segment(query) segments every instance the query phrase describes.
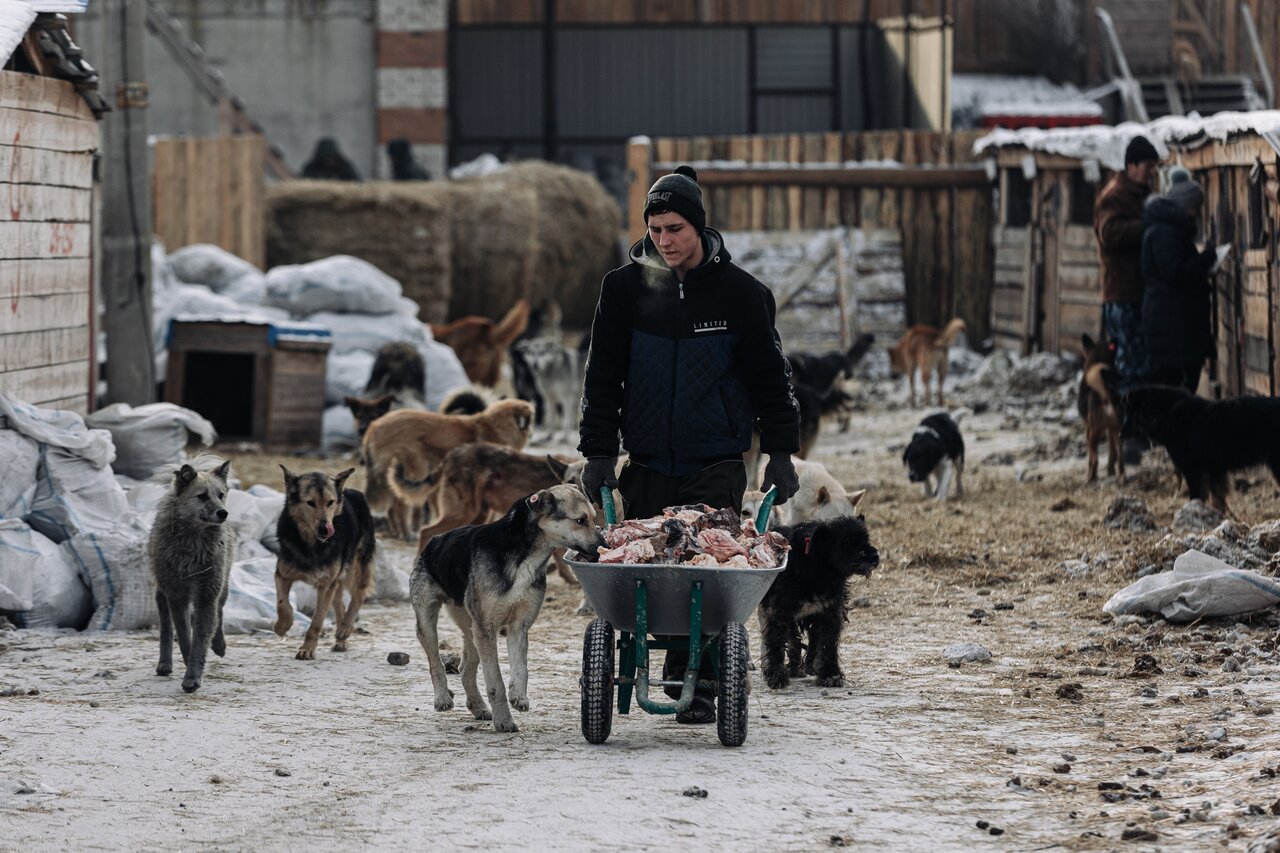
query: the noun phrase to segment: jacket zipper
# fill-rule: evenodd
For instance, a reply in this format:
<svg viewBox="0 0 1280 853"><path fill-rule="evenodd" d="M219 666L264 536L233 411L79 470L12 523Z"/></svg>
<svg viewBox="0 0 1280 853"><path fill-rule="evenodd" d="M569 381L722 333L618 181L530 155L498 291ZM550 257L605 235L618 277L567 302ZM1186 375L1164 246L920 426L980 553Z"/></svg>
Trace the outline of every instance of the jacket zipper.
<svg viewBox="0 0 1280 853"><path fill-rule="evenodd" d="M679 345L681 324L682 306L684 298L683 282L678 279L678 298L675 315L674 342L671 389L671 397L669 413L669 442L672 464L674 464L675 453L674 430L674 422L676 407L676 386L678 374Z"/></svg>

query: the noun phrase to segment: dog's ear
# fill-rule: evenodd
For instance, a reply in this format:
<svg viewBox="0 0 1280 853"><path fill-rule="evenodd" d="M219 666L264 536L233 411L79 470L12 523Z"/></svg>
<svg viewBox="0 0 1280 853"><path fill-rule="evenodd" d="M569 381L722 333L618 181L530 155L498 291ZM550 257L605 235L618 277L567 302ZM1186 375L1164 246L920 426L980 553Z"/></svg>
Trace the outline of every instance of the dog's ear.
<svg viewBox="0 0 1280 853"><path fill-rule="evenodd" d="M284 464L280 463L279 466L283 472L285 485L287 491L294 491L296 488L298 480L298 475L290 471Z"/></svg>
<svg viewBox="0 0 1280 853"><path fill-rule="evenodd" d="M343 491L345 482L355 470L355 468L349 468L332 477L337 495L341 498Z"/></svg>
<svg viewBox="0 0 1280 853"><path fill-rule="evenodd" d="M568 468L568 463L549 454L546 457L547 464L551 472L557 481L563 482Z"/></svg>
<svg viewBox="0 0 1280 853"><path fill-rule="evenodd" d="M369 407L376 412L375 418L386 414L391 408L395 400L395 395L391 393L387 393L369 401Z"/></svg>
<svg viewBox="0 0 1280 853"><path fill-rule="evenodd" d="M230 460L225 460L223 464L213 471L214 475L223 481L224 484L228 482L231 464Z"/></svg>
<svg viewBox="0 0 1280 853"><path fill-rule="evenodd" d="M180 493L197 478L197 472L190 464L183 464L175 473L175 492Z"/></svg>
<svg viewBox="0 0 1280 853"><path fill-rule="evenodd" d="M867 491L866 489L860 489L849 496L849 501L853 510L856 510L862 500L865 496Z"/></svg>
<svg viewBox="0 0 1280 853"><path fill-rule="evenodd" d="M824 506L830 502L831 498L829 489L824 485L819 488L816 497L816 502L818 506Z"/></svg>
<svg viewBox="0 0 1280 853"><path fill-rule="evenodd" d="M1096 343L1088 333L1082 333L1081 340L1082 349L1086 359L1096 347Z"/></svg>
<svg viewBox="0 0 1280 853"><path fill-rule="evenodd" d="M366 400L352 396L344 396L343 399L344 404L354 415L358 416L366 404Z"/></svg>
<svg viewBox="0 0 1280 853"><path fill-rule="evenodd" d="M541 515L549 515L556 507L556 499L554 493L548 489L544 489L529 496L527 500L527 504L532 512Z"/></svg>

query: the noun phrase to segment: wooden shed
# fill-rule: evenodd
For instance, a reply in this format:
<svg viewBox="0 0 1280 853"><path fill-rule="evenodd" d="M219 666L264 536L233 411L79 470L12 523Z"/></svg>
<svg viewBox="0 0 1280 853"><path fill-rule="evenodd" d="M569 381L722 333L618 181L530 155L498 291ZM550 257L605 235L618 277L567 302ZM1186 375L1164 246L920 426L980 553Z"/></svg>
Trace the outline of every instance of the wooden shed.
<svg viewBox="0 0 1280 853"><path fill-rule="evenodd" d="M1201 389L1217 397L1248 393L1274 395L1280 388L1280 271L1276 246L1280 191L1280 111L1257 111L1246 113L1222 113L1206 118L1165 117L1141 126L1035 131L997 131L974 144L999 174L999 208L993 234L995 261L992 301L992 326L998 344L1024 353L1038 350L1079 351L1079 333L1100 331L1099 261L1092 226L1092 199L1114 170L1122 167L1124 145L1137 132L1147 136L1165 156L1164 170L1178 163L1190 169L1206 192L1205 214L1200 218L1201 242L1231 243L1232 251L1213 280L1213 318L1216 349Z"/></svg>
<svg viewBox="0 0 1280 853"><path fill-rule="evenodd" d="M0 389L33 404L87 413L93 408L94 364L93 331L94 155L100 141L94 113L72 83L42 75L41 50L30 32L18 42L0 46L0 158L0 306Z"/></svg>

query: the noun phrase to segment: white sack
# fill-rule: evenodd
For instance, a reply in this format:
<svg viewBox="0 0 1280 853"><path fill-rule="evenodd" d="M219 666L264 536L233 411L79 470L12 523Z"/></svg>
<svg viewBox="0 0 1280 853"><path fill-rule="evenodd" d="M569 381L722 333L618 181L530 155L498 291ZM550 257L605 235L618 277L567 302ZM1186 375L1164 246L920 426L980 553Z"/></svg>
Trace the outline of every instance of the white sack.
<svg viewBox="0 0 1280 853"><path fill-rule="evenodd" d="M35 441L77 452L82 457L99 467L105 467L115 459L115 451L110 434L103 430L88 430L81 415L69 411L40 408L17 399L0 390L0 415L6 419L8 428L27 436Z"/></svg>
<svg viewBox="0 0 1280 853"><path fill-rule="evenodd" d="M345 405L334 405L325 409L322 420L322 445L327 449L334 449L343 448L348 449L358 447L360 442L354 417Z"/></svg>
<svg viewBox="0 0 1280 853"><path fill-rule="evenodd" d="M266 304L286 309L296 316L305 316L320 312L355 312L371 314L387 314L399 310L402 287L397 281L366 261L347 255L337 255L305 264L280 266L271 269L266 276Z"/></svg>
<svg viewBox="0 0 1280 853"><path fill-rule="evenodd" d="M88 625L88 630L130 630L157 625L158 619L155 599L156 589L147 552L148 533L138 525L121 524L114 531L81 533L62 544L63 551L69 561L87 581L92 592L95 609Z"/></svg>
<svg viewBox="0 0 1280 853"><path fill-rule="evenodd" d="M1114 614L1141 613L1158 613L1171 622L1190 622L1200 618L1240 615L1268 608L1280 601L1280 581L1252 571L1238 569L1216 558L1195 549L1178 556L1171 571L1149 575L1114 594L1104 606L1103 611Z"/></svg>
<svg viewBox="0 0 1280 853"><path fill-rule="evenodd" d="M228 599L223 609L224 633L231 634L273 630L276 621L275 586L274 577L276 560L273 556L236 561L233 565L230 574ZM294 609L294 623L288 635L301 635L309 628L310 620L300 609L298 599L300 588L311 589L304 584L295 584L290 596Z"/></svg>
<svg viewBox="0 0 1280 853"><path fill-rule="evenodd" d="M432 411L437 411L446 396L454 390L468 385L470 381L457 355L452 348L431 338L428 332L428 340L419 346L426 366L427 392L426 406Z"/></svg>
<svg viewBox="0 0 1280 853"><path fill-rule="evenodd" d="M429 338L426 327L416 319L399 314L386 314L319 312L307 317L307 322L318 324L330 329L333 337L331 351L342 354L359 351L375 354L385 344L402 340L421 348Z"/></svg>
<svg viewBox="0 0 1280 853"><path fill-rule="evenodd" d="M116 481L109 466L98 467L92 462L71 452L55 446L47 446L42 453L36 492L30 513L23 520L59 544L82 532L108 532L130 518L129 506L123 490Z"/></svg>
<svg viewBox="0 0 1280 853"><path fill-rule="evenodd" d="M0 517L24 517L30 510L36 488L36 477L39 460L39 449L36 442L16 431L8 429L0 429L0 497Z"/></svg>
<svg viewBox="0 0 1280 853"><path fill-rule="evenodd" d="M85 420L89 426L108 430L112 435L117 455L112 467L115 472L140 480L148 479L159 466L181 461L190 435L196 436L205 447L214 443L217 433L211 422L192 410L170 403L153 403L134 408L126 403L115 403L88 415Z"/></svg>
<svg viewBox="0 0 1280 853"><path fill-rule="evenodd" d="M0 519L0 610L20 628L69 628L82 629L88 621L93 608L91 594L73 562L69 561L56 544L17 519Z"/></svg>
<svg viewBox="0 0 1280 853"><path fill-rule="evenodd" d="M209 244L193 244L177 250L167 256L168 264L177 278L186 283L204 285L219 293L224 293L231 287L244 284L244 280L257 280L259 293L265 289L263 272L251 263L215 245Z"/></svg>
<svg viewBox="0 0 1280 853"><path fill-rule="evenodd" d="M331 349L327 356L326 366L325 401L327 405L342 405L344 396L363 397L376 356L371 351L355 350L340 353Z"/></svg>

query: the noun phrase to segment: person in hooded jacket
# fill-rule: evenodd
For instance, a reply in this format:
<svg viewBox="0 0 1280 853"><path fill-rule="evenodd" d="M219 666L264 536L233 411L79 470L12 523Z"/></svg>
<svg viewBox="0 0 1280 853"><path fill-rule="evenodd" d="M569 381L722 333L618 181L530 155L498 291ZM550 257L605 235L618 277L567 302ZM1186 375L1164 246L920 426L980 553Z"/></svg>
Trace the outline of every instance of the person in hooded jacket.
<svg viewBox="0 0 1280 853"><path fill-rule="evenodd" d="M775 324L776 304L770 289L733 263L720 234L708 226L695 170L682 165L652 185L643 212L648 234L629 249L629 263L604 277L593 323L583 391L579 452L588 459L582 478L587 495L599 502L602 485L620 490L627 518L655 517L666 507L700 503L740 511L747 480L742 454L751 447L754 427L759 427L761 452L769 455L761 488L777 487L776 504L785 503L799 487L791 455L799 450L799 410L789 382L790 371ZM676 716L681 723L714 723L714 693L700 689L692 708ZM682 679L688 650L671 649L668 653L663 679ZM620 475L614 477L620 442L630 455Z"/></svg>
<svg viewBox="0 0 1280 853"><path fill-rule="evenodd" d="M1172 171L1169 191L1148 200L1144 210L1145 229L1142 251L1142 270L1146 285L1142 309L1143 335L1147 349L1148 364L1146 380L1153 383L1180 386L1195 394L1205 361L1213 353L1214 343L1211 326L1211 290L1209 276L1216 260L1216 253L1212 245L1202 251L1196 247L1196 218L1204 203L1204 192L1186 170L1180 167Z"/></svg>

